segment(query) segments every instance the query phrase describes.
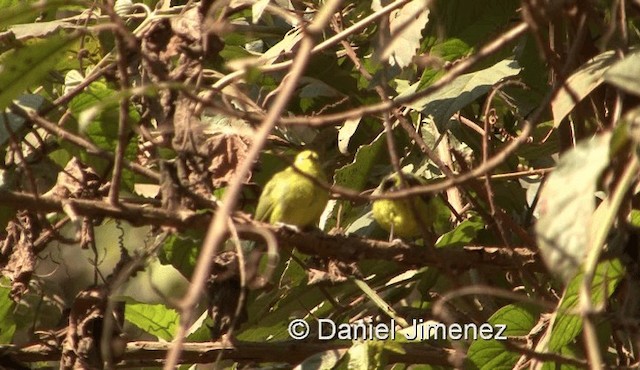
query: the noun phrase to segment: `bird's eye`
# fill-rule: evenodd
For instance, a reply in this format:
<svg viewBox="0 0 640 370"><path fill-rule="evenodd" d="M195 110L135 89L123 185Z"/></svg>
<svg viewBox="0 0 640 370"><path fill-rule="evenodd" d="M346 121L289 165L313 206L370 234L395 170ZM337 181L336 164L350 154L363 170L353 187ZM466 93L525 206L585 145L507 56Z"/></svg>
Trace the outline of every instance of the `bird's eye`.
<svg viewBox="0 0 640 370"><path fill-rule="evenodd" d="M389 179L385 179L382 184L382 189L383 191L387 191L395 186L395 180L392 178L387 178Z"/></svg>

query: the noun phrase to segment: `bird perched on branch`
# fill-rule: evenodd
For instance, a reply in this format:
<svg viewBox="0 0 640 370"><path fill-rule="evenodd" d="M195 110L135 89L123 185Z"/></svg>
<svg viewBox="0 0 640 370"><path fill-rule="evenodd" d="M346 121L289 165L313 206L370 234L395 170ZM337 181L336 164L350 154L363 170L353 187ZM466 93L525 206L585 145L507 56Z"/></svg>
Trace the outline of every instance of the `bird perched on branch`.
<svg viewBox="0 0 640 370"><path fill-rule="evenodd" d="M433 198L429 194L399 199L378 199L373 202L373 217L380 226L391 234L391 239L395 236L403 238L412 238L421 236L423 229L429 229L432 225L435 219L435 215L436 211L432 202ZM424 181L420 178L413 174L401 171L402 179L398 171L384 178L373 193L373 195L383 195L403 190L416 186L425 185Z"/></svg>
<svg viewBox="0 0 640 370"><path fill-rule="evenodd" d="M297 155L292 165L274 175L267 183L259 199L255 214L255 219L273 224L280 223L302 227L310 226L318 221L329 199L329 195L327 191L313 181L312 178L326 183L327 179L320 164L318 154L310 150L304 150Z"/></svg>
<svg viewBox="0 0 640 370"><path fill-rule="evenodd" d="M328 192L315 183L310 177L326 183L326 177L320 166L318 153L306 149L297 155L292 165L274 175L267 183L259 199L255 214L255 220L273 224L280 223L302 227L308 226L317 222L328 201ZM207 284L207 290L209 298L209 311L212 321L210 328L212 341L230 333L248 319L246 304L248 289L258 289L264 286L268 281L270 274L259 271L262 253L253 241L242 245L244 253L244 266L240 266L240 260L235 251L229 251L216 256L212 269L212 273ZM240 280L240 268L244 269L246 281L243 286ZM268 265L274 265L276 259L271 256Z"/></svg>

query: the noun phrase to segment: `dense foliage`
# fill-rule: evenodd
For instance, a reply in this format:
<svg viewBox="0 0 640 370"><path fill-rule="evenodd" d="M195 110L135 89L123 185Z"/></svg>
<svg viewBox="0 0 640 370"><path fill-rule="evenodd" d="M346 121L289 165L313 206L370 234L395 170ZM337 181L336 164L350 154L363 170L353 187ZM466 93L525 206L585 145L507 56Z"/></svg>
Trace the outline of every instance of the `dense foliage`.
<svg viewBox="0 0 640 370"><path fill-rule="evenodd" d="M270 0L101 2L0 0L0 148L2 152L0 195L0 368L188 367L201 362L221 366L343 368L545 368L628 368L640 362L637 205L640 73L640 6L637 1L433 0L360 1ZM318 152L328 179L317 184L332 195L315 228L263 223L252 218L264 185L303 149ZM408 199L418 222L396 239L374 221L371 203L379 198ZM422 178L410 183L395 180L393 193L384 193L384 178L400 169ZM420 338L436 334L436 324L448 329L446 338ZM377 335L351 331L356 327L379 328ZM301 203L294 218L303 217L306 205ZM331 335L330 321L342 328Z"/></svg>

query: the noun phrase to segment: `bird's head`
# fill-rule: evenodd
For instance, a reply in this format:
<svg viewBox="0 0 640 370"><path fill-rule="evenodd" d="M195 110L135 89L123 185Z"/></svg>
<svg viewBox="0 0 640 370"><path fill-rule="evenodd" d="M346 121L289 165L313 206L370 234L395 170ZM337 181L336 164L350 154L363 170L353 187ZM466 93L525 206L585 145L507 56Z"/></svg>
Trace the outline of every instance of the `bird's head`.
<svg viewBox="0 0 640 370"><path fill-rule="evenodd" d="M425 185L425 182L415 175L411 173L407 172L400 172L402 173L395 172L385 177L381 182L377 189L377 193L381 194L398 191L404 188L408 188L423 185ZM402 176L402 182L400 177L400 176Z"/></svg>
<svg viewBox="0 0 640 370"><path fill-rule="evenodd" d="M319 155L315 151L309 150L305 150L297 154L295 158L293 165L298 169L305 172L309 172L314 171L320 168Z"/></svg>
<svg viewBox="0 0 640 370"><path fill-rule="evenodd" d="M395 174L390 175L383 179L380 185L380 189L381 193L383 193L395 191L400 189L400 179L398 173L393 173Z"/></svg>

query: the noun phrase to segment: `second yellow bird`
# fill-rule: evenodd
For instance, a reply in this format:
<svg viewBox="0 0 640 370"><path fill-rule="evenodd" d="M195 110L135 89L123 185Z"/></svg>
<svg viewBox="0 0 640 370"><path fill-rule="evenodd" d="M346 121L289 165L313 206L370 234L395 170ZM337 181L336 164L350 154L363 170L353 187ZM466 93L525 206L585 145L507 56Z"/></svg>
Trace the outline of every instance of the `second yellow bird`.
<svg viewBox="0 0 640 370"><path fill-rule="evenodd" d="M394 237L411 238L421 236L421 228L430 228L434 221L434 211L431 206L431 197L422 195L401 199L378 199L373 202L373 216L377 223ZM381 183L373 194L376 195L382 195L402 190L399 173L393 173L383 179ZM405 189L424 184L417 176L404 172L402 174Z"/></svg>

